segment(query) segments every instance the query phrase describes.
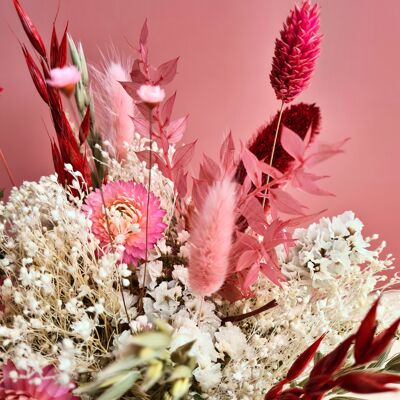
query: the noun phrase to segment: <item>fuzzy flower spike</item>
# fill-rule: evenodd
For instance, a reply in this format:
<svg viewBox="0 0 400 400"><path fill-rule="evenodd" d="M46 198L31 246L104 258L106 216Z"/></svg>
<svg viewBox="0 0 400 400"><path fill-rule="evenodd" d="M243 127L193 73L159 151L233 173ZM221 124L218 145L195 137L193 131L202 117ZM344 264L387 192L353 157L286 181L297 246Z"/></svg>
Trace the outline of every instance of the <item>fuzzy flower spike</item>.
<svg viewBox="0 0 400 400"><path fill-rule="evenodd" d="M132 182L117 181L111 182L103 186L104 201L106 206L106 213L104 209L101 193L98 189L94 192L90 193L86 200L83 210L88 217L92 222L92 230L94 234L100 241L100 245L105 248L112 245L111 240L115 245L124 245L123 262L130 264L136 264L139 259L143 259L146 254L146 231L145 229L147 216L146 209L148 194L146 189L143 185ZM160 200L150 192L148 213L149 217L148 226L148 250L152 249L157 240L161 238L166 226L163 222L165 211L160 208Z"/></svg>
<svg viewBox="0 0 400 400"><path fill-rule="evenodd" d="M285 103L289 103L303 91L306 89L309 84L318 57L320 53L320 44L322 36L318 33L320 25L318 4L312 5L310 0L304 0L300 7L297 4L288 17L280 34L280 38L276 39L275 50L270 77L271 84L276 94L277 99L281 100Z"/></svg>

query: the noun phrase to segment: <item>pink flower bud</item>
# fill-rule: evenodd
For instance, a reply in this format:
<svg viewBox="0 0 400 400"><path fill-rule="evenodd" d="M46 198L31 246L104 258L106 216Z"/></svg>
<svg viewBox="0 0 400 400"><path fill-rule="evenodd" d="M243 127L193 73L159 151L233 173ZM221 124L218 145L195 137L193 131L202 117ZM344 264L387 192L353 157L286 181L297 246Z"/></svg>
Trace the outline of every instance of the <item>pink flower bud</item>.
<svg viewBox="0 0 400 400"><path fill-rule="evenodd" d="M139 89L138 88L137 93L140 99L145 103L149 105L154 105L158 104L164 100L165 96L165 91L159 86L145 85L141 85Z"/></svg>
<svg viewBox="0 0 400 400"><path fill-rule="evenodd" d="M68 66L61 68L55 68L50 71L50 79L46 81L52 87L60 89L68 96L69 96L73 93L75 86L81 79L81 74L75 66Z"/></svg>

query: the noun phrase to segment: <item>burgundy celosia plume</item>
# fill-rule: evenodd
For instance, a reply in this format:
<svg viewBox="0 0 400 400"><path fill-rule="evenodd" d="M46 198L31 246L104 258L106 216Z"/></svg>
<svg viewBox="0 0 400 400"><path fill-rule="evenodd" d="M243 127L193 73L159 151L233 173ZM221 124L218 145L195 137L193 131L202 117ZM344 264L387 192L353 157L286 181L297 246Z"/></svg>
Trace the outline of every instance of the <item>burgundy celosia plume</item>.
<svg viewBox="0 0 400 400"><path fill-rule="evenodd" d="M293 159L284 149L280 142L280 138L283 125L298 134L303 140L307 132L311 127L311 141L314 139L315 135L319 133L320 127L321 116L319 107L313 104L300 103L287 108L283 111L281 123L275 150L273 166L283 173L287 171ZM256 133L250 141L248 145L249 150L261 160L270 161L276 129L279 117L279 111L270 122L260 127ZM236 179L239 183L243 183L246 173L243 163L240 163L236 173Z"/></svg>
<svg viewBox="0 0 400 400"><path fill-rule="evenodd" d="M226 178L224 180L217 182L210 188L202 206L199 210L193 222L193 228L191 232L191 249L189 263L189 283L192 291L197 294L203 296L211 295L220 289L224 282L228 271L232 237L235 221L236 192L234 183Z"/></svg>
<svg viewBox="0 0 400 400"><path fill-rule="evenodd" d="M310 81L320 50L321 35L318 33L320 25L319 16L319 9L317 4L311 5L310 0L304 0L301 6L296 5L289 15L280 34L280 38L276 38L275 49L270 77L271 84L276 93L276 97L285 103L289 103L307 87Z"/></svg>

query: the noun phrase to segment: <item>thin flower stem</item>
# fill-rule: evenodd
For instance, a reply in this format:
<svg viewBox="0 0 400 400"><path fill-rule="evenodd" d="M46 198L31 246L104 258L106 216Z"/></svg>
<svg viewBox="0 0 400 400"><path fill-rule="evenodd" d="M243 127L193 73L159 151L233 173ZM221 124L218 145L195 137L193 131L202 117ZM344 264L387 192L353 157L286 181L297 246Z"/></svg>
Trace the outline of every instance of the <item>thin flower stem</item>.
<svg viewBox="0 0 400 400"><path fill-rule="evenodd" d="M114 242L113 238L111 234L111 229L109 217L102 187L100 177L97 170L96 166L92 169L96 177L97 182L99 182L99 189L103 207L106 224L106 231L109 238L112 250L114 248ZM119 288L121 295L124 309L130 330L132 332L130 316L129 315L124 294L122 278L120 276L118 281ZM68 101L69 107L74 118L76 122L78 131L79 133L80 125L80 120L75 108L72 102L71 97L68 97Z"/></svg>
<svg viewBox="0 0 400 400"><path fill-rule="evenodd" d="M149 166L148 175L147 198L146 210L145 233L145 257L144 272L142 284L142 292L139 301L139 312L143 305L143 299L145 295L146 289L145 287L147 271L148 261L148 236L149 214L150 198L152 175L152 146L153 142L152 127L152 109L149 105Z"/></svg>
<svg viewBox="0 0 400 400"><path fill-rule="evenodd" d="M6 159L1 149L0 150L0 158L4 166L10 181L13 186L16 186L16 183L14 179L8 164Z"/></svg>
<svg viewBox="0 0 400 400"><path fill-rule="evenodd" d="M275 133L273 145L271 155L269 162L269 165L272 167L273 162L276 148L277 140L281 123L282 116L284 108L284 102L282 101L280 109L279 114L277 125ZM262 205L264 210L266 201L266 196L268 193L268 188L266 188L264 192L264 196ZM266 185L268 185L271 177L268 173L267 178Z"/></svg>
<svg viewBox="0 0 400 400"><path fill-rule="evenodd" d="M268 303L254 310L247 313L241 314L240 315L228 316L221 319L221 323L224 324L227 322L239 322L245 319L252 317L268 310L277 306L278 304L275 299Z"/></svg>

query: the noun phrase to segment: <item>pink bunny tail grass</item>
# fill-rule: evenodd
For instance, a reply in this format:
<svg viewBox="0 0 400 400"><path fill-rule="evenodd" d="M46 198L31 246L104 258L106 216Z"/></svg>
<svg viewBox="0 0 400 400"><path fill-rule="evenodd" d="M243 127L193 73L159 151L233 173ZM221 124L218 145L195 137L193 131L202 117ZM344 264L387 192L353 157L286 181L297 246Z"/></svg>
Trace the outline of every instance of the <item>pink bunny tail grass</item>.
<svg viewBox="0 0 400 400"><path fill-rule="evenodd" d="M229 265L229 255L231 247L233 230L235 225L235 217L236 195L235 184L227 179L215 183L210 189L206 197L203 205L194 219L191 234L191 251L189 261L189 283L190 287L194 293L203 296L208 296L218 291L222 286L228 273Z"/></svg>
<svg viewBox="0 0 400 400"><path fill-rule="evenodd" d="M296 5L288 17L280 34L280 38L276 39L275 50L270 77L271 84L276 94L277 99L281 100L285 103L289 103L304 90L306 89L309 84L318 57L320 53L320 44L322 36L318 33L320 25L318 4L312 5L309 0L304 0L301 6Z"/></svg>
<svg viewBox="0 0 400 400"><path fill-rule="evenodd" d="M117 61L113 61L105 64L102 71L95 70L95 74L97 82L96 89L97 94L100 99L102 129L102 133L105 140L109 140L115 149L117 158L121 160L126 158L127 149L126 148L126 143L130 144L134 136L134 126L131 117L134 113L134 104L132 99L119 82L124 82L130 80L129 73L122 63Z"/></svg>

